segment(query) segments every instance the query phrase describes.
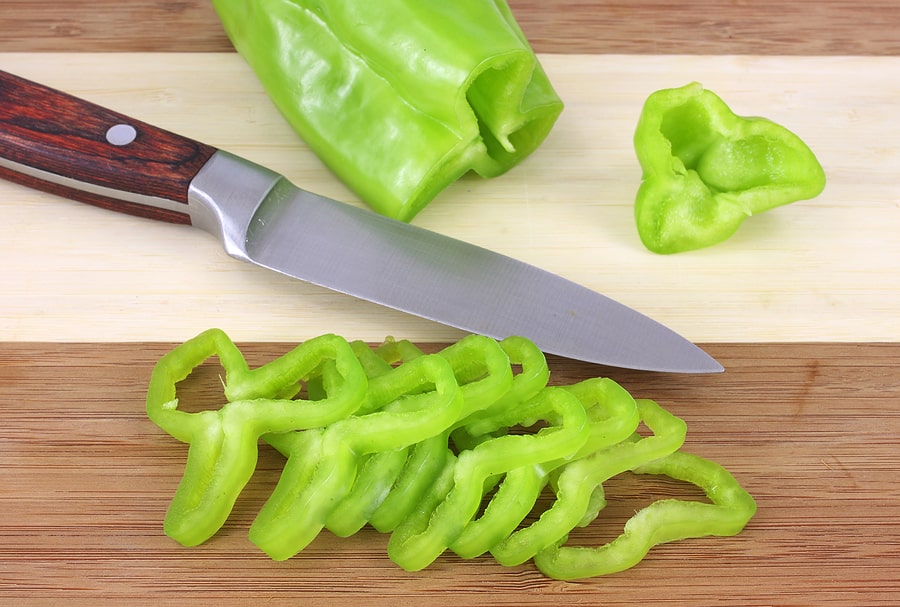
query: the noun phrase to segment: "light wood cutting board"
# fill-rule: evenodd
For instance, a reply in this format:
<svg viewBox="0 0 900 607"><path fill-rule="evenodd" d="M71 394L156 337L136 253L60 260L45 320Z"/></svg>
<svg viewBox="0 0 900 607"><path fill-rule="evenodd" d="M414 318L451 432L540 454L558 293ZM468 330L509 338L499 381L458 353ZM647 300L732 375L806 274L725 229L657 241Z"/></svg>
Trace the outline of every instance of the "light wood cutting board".
<svg viewBox="0 0 900 607"><path fill-rule="evenodd" d="M900 212L896 175L900 174L900 121L893 120L894 103L900 94L900 59L893 57L796 57L545 55L541 58L568 107L545 144L523 164L497 180L466 177L450 187L414 220L416 224L502 252L565 276L642 311L696 341L895 341L900 339L900 321L895 308L900 290ZM180 340L215 323L239 339L299 341L328 330L355 338L379 340L389 333L432 342L459 338L457 331L234 262L207 233L113 214L3 182L0 236L13 253L0 270L0 281L7 286L0 340ZM630 140L644 99L656 88L678 86L697 79L732 103L737 113L766 115L799 133L818 154L830 180L823 195L748 219L734 238L714 248L667 257L650 253L639 242L631 210L641 175ZM312 191L350 202L358 201L319 162L277 114L237 54L28 54L5 54L3 63L12 71L236 153L270 167Z"/></svg>
<svg viewBox="0 0 900 607"><path fill-rule="evenodd" d="M461 336L455 331L265 273L230 259L205 233L116 215L0 182L0 238L5 250L0 270L0 542L0 605L210 604L525 605L570 604L895 605L900 597L900 461L900 238L900 126L895 117L900 90L900 9L892 2L680 2L525 2L511 2L568 108L540 152L502 179L461 179L415 220L421 225L500 250L581 282L652 315L708 348L728 369L724 375L695 377L637 373L551 359L555 384L608 374L641 397L654 398L689 421L687 449L724 463L759 500L759 513L740 537L686 541L660 547L629 572L575 584L547 581L529 565L504 569L485 557L468 563L447 555L423 573L405 574L385 558L386 538L370 530L342 541L325 534L297 559L273 564L247 541L246 529L280 471L279 457L264 451L259 471L224 531L202 548L184 549L162 535L161 520L183 467L185 450L145 419L143 394L152 364L173 344L215 324L242 341L253 363L267 361L301 340L327 331L374 342L391 333L434 349ZM230 49L207 2L0 2L0 66L266 164L313 191L359 204L284 125L240 59ZM630 139L642 101L652 90L699 80L725 98L738 113L766 115L799 133L819 155L830 180L824 195L750 219L733 240L705 251L663 258L641 249L630 215L639 174ZM623 478L609 484L609 511L582 539L596 544L610 540L633 509L661 496L685 494L682 486Z"/></svg>

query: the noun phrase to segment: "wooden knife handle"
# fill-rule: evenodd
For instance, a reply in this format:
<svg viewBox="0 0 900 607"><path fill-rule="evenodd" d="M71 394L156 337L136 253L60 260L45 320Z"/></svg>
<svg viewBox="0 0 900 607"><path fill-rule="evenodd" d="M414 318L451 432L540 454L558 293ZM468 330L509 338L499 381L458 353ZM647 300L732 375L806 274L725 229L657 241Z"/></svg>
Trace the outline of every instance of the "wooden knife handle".
<svg viewBox="0 0 900 607"><path fill-rule="evenodd" d="M0 70L0 177L38 189L116 211L176 223L191 224L187 211L187 196L190 182L217 149L150 125L54 89L27 80Z"/></svg>

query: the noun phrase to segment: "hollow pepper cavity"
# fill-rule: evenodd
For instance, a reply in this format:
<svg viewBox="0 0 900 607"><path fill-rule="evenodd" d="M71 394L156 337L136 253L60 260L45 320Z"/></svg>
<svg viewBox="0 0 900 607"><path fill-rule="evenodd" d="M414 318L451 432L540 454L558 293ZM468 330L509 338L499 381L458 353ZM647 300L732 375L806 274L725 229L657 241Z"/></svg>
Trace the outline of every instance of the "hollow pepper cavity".
<svg viewBox="0 0 900 607"><path fill-rule="evenodd" d="M780 125L761 117L737 116L719 96L695 82L679 88L659 90L650 95L644 104L634 135L634 146L643 174L635 202L635 221L640 238L647 248L657 253L668 254L698 249L721 242L732 236L747 217L786 204L815 197L823 191L826 181L824 170L811 150L797 135Z"/></svg>

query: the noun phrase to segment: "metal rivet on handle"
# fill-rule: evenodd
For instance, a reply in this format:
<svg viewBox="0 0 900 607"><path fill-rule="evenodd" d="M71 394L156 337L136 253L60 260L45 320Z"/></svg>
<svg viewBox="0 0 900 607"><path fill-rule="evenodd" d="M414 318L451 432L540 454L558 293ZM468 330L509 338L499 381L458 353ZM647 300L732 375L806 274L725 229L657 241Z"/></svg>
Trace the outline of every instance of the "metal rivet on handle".
<svg viewBox="0 0 900 607"><path fill-rule="evenodd" d="M122 146L132 143L136 137L137 133L135 128L127 124L116 124L108 129L106 133L106 139L111 145Z"/></svg>

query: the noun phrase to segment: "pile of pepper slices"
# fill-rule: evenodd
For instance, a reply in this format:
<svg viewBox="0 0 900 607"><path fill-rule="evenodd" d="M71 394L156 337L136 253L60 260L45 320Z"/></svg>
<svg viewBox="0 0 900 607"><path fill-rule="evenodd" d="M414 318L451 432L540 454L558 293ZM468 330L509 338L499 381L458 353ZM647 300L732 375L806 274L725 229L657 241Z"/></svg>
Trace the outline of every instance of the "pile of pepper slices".
<svg viewBox="0 0 900 607"><path fill-rule="evenodd" d="M148 390L147 415L171 436L190 445L185 470L165 518L164 532L185 546L199 545L219 531L256 466L260 438L287 458L278 484L250 527L250 540L273 559L286 560L301 551L324 529L344 538L368 525L389 535L388 557L410 572L426 567L448 549L466 559L489 553L504 566L533 560L542 573L557 579L575 579L620 571L638 563L653 545L689 537L738 534L756 511L755 501L728 472L714 462L681 451L687 424L650 400L636 399L611 379L591 379L569 386L551 386L546 358L532 342L518 336L499 341L473 334L434 354L425 354L409 342L389 340L375 348L330 334L307 340L283 356L252 370L226 333L213 328L175 348L156 363ZM594 520L605 506L603 482L624 471L664 475L695 484L705 492L710 502L663 499L637 512L614 542L595 548L565 546L569 532ZM224 403L219 409L190 412L180 407L175 387L205 361L217 356L224 370ZM541 513L534 513L538 497L547 490L555 496Z"/></svg>

